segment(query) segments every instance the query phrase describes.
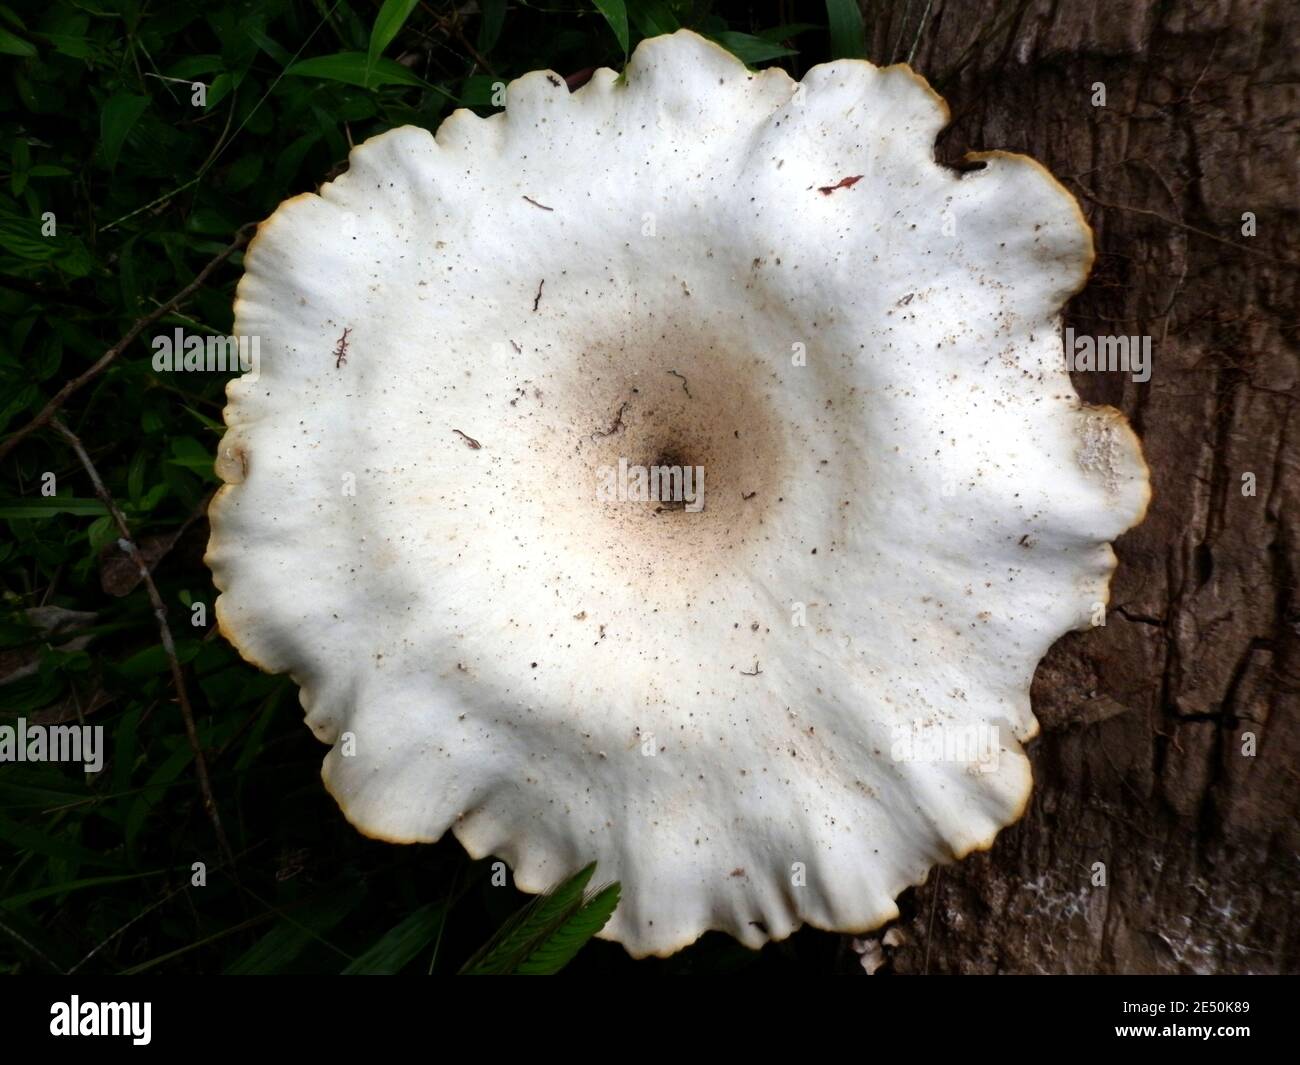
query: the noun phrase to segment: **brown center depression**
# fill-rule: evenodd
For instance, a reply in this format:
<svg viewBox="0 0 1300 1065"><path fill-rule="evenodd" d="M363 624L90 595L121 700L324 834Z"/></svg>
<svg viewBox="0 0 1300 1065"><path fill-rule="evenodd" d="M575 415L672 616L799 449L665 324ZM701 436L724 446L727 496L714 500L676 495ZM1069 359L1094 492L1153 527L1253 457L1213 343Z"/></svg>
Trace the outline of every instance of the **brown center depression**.
<svg viewBox="0 0 1300 1065"><path fill-rule="evenodd" d="M624 574L669 571L676 578L704 579L744 565L751 551L763 541L767 522L782 493L786 428L778 413L781 395L775 352L751 350L740 337L727 341L694 323L671 323L663 327L592 339L568 354L551 381L558 409L551 413L539 453L545 456L547 482L564 489L551 494L547 525L593 565ZM620 459L627 469L665 467L703 469L700 501L665 499L671 482L664 483L658 500L609 499L609 487L620 482Z"/></svg>

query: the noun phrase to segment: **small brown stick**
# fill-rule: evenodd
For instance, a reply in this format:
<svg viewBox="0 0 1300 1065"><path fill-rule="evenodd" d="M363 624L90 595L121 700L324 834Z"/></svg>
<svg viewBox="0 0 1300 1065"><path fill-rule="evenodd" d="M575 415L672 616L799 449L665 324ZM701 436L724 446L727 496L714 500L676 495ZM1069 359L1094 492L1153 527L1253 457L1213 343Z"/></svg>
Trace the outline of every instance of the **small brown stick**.
<svg viewBox="0 0 1300 1065"><path fill-rule="evenodd" d="M526 195L525 194L522 198L531 204L541 209L549 212L553 212L554 208L545 205L537 201Z"/></svg>
<svg viewBox="0 0 1300 1065"><path fill-rule="evenodd" d="M90 479L95 492L108 511L121 536L119 545L137 566L158 623L161 642L168 659L188 741L194 757L196 773L205 809L214 830L219 848L225 862L233 869L236 861L224 831L211 787L206 761L201 748L194 717L172 635L167 619L167 611L147 564L136 545L124 516L106 487L79 437L56 416L51 415L50 423L67 441L73 449Z"/></svg>
<svg viewBox="0 0 1300 1065"><path fill-rule="evenodd" d="M462 46L468 51L475 62L486 70L488 74L495 76L496 72L492 65L487 60L475 47L465 34L458 19L453 16L450 22L450 32L454 34ZM438 24L437 28L448 31L443 25Z"/></svg>
<svg viewBox="0 0 1300 1065"><path fill-rule="evenodd" d="M825 196L829 196L835 191L842 188L849 188L861 180L864 175L856 175L843 178L838 183L826 186L818 187L818 191Z"/></svg>
<svg viewBox="0 0 1300 1065"><path fill-rule="evenodd" d="M615 416L608 429L603 431L598 430L592 434L592 438L602 438L610 436L624 428L623 421L623 415L628 405L628 401L624 401L618 409Z"/></svg>
<svg viewBox="0 0 1300 1065"><path fill-rule="evenodd" d="M475 439L469 436L461 430L453 428L453 432L461 436L469 448L476 450L481 449L481 443Z"/></svg>
<svg viewBox="0 0 1300 1065"><path fill-rule="evenodd" d="M174 309L203 285L211 274L231 255L245 246L249 239L248 233L257 224L251 223L239 229L236 239L200 270L193 280L168 300L147 315L137 320L124 336L101 356L89 369L65 384L35 417L11 434L0 446L0 461L4 460L17 444L34 431L49 423L56 413L71 396L99 375L110 365L150 326Z"/></svg>
<svg viewBox="0 0 1300 1065"><path fill-rule="evenodd" d="M345 327L344 331L338 339L335 350L331 353L336 357L336 369L341 368L342 365L346 364L346 359L348 348L348 338L351 331L351 327Z"/></svg>
<svg viewBox="0 0 1300 1065"><path fill-rule="evenodd" d="M539 283L539 284L533 305L533 310L535 313L538 309L544 284L544 278Z"/></svg>

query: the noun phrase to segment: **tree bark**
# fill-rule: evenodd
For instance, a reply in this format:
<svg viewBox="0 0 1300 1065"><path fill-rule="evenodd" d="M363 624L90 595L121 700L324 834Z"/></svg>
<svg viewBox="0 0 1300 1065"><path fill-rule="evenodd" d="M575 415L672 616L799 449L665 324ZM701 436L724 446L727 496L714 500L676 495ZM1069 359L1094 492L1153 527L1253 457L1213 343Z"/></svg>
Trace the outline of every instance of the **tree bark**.
<svg viewBox="0 0 1300 1065"><path fill-rule="evenodd" d="M1024 819L1001 834L992 850L938 870L902 900L901 945L886 947L888 969L898 972L1294 972L1299 966L1300 746L1300 606L1297 602L1297 337L1297 61L1300 8L1291 2L1110 0L865 3L870 58L880 64L907 59L950 101L954 121L938 141L939 158L956 161L966 150L1000 148L1023 152L1044 163L1077 197L1096 234L1098 257L1089 286L1066 308L1066 323L1079 335L1150 336L1154 371L1146 384L1118 372L1073 374L1080 396L1122 408L1143 441L1155 495L1146 522L1121 539L1106 626L1062 638L1040 665L1031 695L1043 733L1030 747L1036 790ZM1258 235L1243 234L1244 213L1253 212Z"/></svg>

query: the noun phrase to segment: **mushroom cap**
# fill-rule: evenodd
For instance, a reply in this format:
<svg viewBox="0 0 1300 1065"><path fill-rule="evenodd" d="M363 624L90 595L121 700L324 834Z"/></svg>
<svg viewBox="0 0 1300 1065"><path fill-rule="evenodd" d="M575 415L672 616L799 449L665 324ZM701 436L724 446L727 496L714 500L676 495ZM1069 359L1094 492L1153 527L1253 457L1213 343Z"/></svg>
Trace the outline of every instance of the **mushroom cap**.
<svg viewBox="0 0 1300 1065"><path fill-rule="evenodd" d="M1108 595L1113 538L1142 519L1150 492L1138 442L1117 410L1082 405L1064 369L1059 308L1085 283L1093 257L1091 233L1072 197L1030 158L983 152L984 168L960 174L935 163L932 143L949 116L943 101L910 68L844 60L812 68L797 86L782 70L750 71L724 50L686 30L641 43L621 77L604 68L573 95L556 74L535 71L509 84L506 110L485 119L457 110L436 133L398 128L358 146L339 179L281 204L249 247L236 301L236 333L260 338L260 372L230 382L209 551L221 631L251 663L294 676L313 733L330 746L322 777L349 820L366 835L395 842L436 841L449 827L471 855L504 857L523 891L542 891L590 860L623 885L622 903L602 933L636 955L669 953L718 928L754 948L801 925L863 933L897 916L895 897L936 865L985 847L1026 808L1032 777L1021 745L1037 733L1028 691L1037 662L1063 632L1087 626ZM704 468L703 509L605 498L597 486L618 463Z"/></svg>

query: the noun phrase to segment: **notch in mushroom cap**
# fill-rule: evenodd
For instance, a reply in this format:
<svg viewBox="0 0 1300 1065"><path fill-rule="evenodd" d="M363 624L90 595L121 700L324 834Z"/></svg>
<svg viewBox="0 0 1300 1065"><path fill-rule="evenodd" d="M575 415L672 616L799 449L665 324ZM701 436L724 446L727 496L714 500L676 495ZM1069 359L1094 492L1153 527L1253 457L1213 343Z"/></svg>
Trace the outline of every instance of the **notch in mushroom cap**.
<svg viewBox="0 0 1300 1065"><path fill-rule="evenodd" d="M537 892L594 859L625 895L604 933L637 954L666 954L717 928L754 947L807 924L860 933L896 916L895 897L935 865L985 846L1024 810L1032 782L1021 744L1036 734L1029 680L1048 645L1103 604L1115 558L1107 542L1141 519L1150 491L1138 444L1118 412L1082 406L1063 367L1059 308L1087 280L1093 241L1073 199L1032 160L997 152L965 176L936 165L931 148L947 108L911 70L845 60L812 69L798 86L778 69L754 74L722 49L686 31L642 43L621 79L603 69L572 96L558 76L536 71L509 85L507 110L485 120L457 111L436 134L399 128L363 144L340 179L281 205L249 248L236 306L238 333L262 337L260 377L230 383L209 552L222 631L253 663L295 676L310 727L330 747L322 775L347 816L364 833L396 842L433 841L450 828L472 855L506 858L523 889ZM639 499L630 470L703 470L701 507Z"/></svg>

